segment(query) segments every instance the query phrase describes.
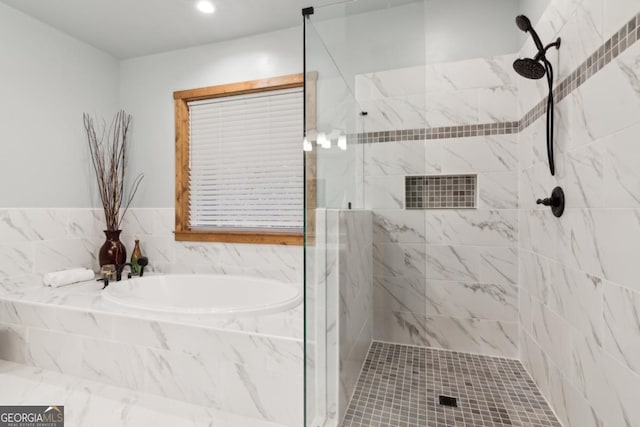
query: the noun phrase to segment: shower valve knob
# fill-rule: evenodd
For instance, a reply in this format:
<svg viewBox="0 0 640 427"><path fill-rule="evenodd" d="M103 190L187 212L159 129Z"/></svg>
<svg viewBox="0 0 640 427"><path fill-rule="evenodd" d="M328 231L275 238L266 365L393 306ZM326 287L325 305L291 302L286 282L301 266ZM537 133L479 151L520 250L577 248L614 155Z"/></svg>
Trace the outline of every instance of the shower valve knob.
<svg viewBox="0 0 640 427"><path fill-rule="evenodd" d="M551 197L543 199L537 199L536 204L540 204L551 207L552 212L557 218L563 215L565 204L565 200L564 193L561 187L555 187L552 193Z"/></svg>

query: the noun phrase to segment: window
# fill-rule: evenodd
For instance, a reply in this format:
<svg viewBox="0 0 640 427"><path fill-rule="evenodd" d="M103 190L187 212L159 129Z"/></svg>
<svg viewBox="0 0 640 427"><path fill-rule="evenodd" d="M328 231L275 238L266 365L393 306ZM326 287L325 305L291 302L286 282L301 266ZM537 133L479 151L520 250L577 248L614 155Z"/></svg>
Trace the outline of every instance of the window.
<svg viewBox="0 0 640 427"><path fill-rule="evenodd" d="M302 244L304 191L302 151L303 118L303 75L299 74L288 76L184 91L174 92L176 123L176 240L235 242L244 243Z"/></svg>

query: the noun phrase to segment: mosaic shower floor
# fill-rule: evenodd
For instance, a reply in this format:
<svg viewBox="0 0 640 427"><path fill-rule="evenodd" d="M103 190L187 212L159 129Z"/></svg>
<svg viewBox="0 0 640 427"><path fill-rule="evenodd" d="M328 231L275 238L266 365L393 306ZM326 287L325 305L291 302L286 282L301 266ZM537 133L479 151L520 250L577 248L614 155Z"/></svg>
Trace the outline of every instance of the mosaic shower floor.
<svg viewBox="0 0 640 427"><path fill-rule="evenodd" d="M341 427L405 426L410 427L494 427L511 426L562 427L519 361L514 360L386 343L374 342L370 349L352 399ZM439 405L439 394L457 398L457 407Z"/></svg>

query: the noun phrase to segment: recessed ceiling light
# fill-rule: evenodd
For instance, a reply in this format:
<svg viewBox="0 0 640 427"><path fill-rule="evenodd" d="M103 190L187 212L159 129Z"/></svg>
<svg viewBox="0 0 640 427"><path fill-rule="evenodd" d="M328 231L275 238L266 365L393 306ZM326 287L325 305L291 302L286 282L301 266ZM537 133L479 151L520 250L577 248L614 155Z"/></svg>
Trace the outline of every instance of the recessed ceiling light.
<svg viewBox="0 0 640 427"><path fill-rule="evenodd" d="M210 14L214 13L215 9L214 5L209 1L205 0L201 0L197 2L196 7L199 11L206 14Z"/></svg>

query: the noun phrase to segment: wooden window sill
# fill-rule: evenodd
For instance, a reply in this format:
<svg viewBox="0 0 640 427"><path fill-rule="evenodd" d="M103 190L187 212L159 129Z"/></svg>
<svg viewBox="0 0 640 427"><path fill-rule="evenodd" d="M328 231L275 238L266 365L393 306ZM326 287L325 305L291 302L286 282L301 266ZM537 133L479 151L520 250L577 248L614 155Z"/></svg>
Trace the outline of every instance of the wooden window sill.
<svg viewBox="0 0 640 427"><path fill-rule="evenodd" d="M300 246L304 244L304 238L303 233L295 232L267 232L245 231L223 231L195 230L190 230L186 231L174 231L175 241L210 242L233 243L256 244L285 245L295 245Z"/></svg>

